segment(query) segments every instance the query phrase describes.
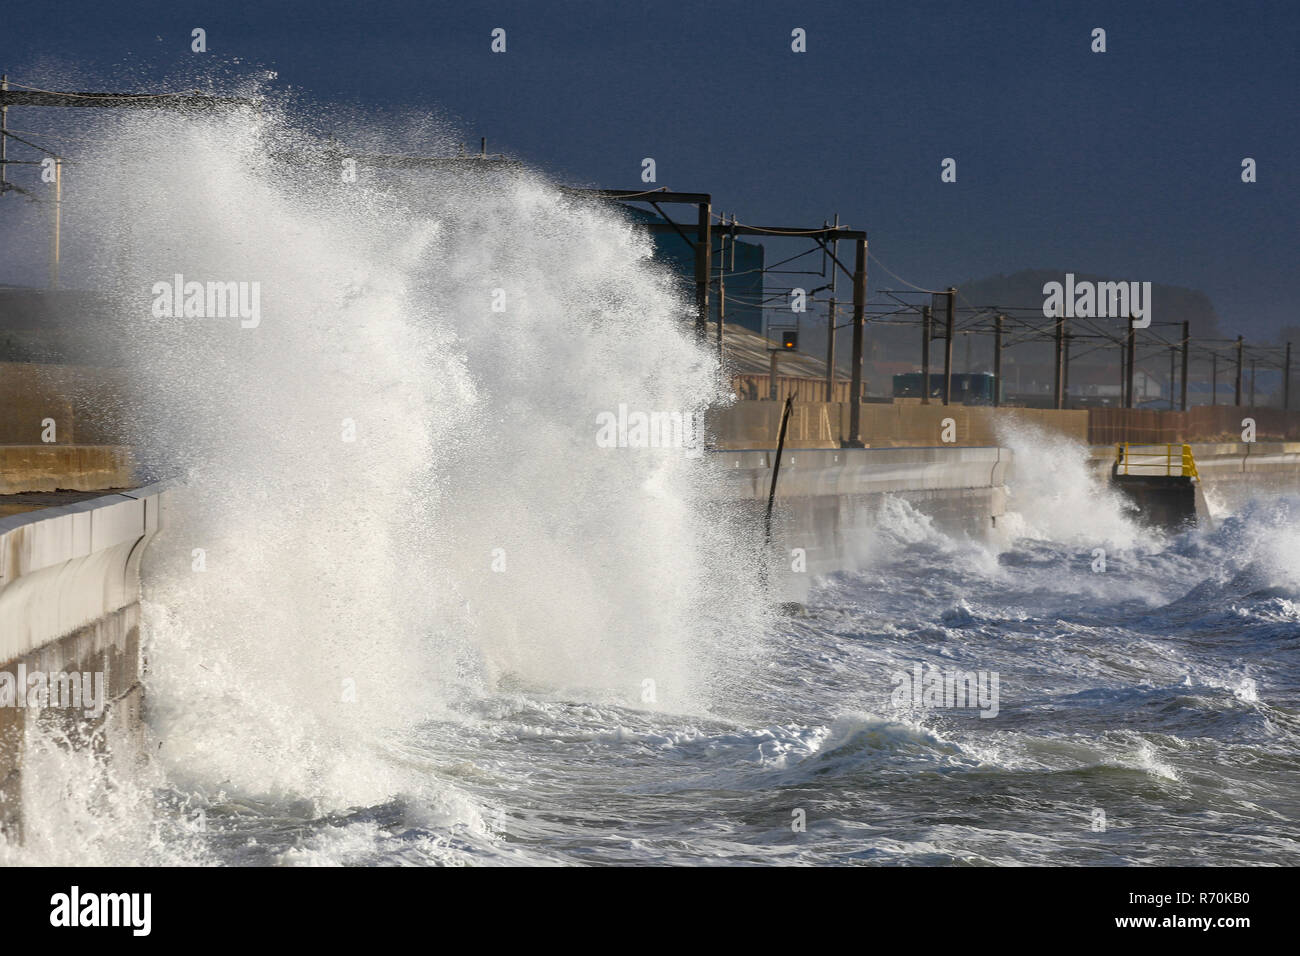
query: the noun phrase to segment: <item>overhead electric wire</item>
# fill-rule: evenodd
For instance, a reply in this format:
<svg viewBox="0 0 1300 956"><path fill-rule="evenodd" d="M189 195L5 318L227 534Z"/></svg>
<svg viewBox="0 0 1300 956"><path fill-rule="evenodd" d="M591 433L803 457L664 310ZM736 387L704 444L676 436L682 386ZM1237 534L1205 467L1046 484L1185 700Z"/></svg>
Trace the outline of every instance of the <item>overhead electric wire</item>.
<svg viewBox="0 0 1300 956"><path fill-rule="evenodd" d="M10 87L44 94L70 98L90 99L94 100L103 99L152 99L194 95L205 95L196 90L186 93L179 92L155 94L89 94L47 90L11 81L8 82Z"/></svg>
<svg viewBox="0 0 1300 956"><path fill-rule="evenodd" d="M932 290L923 288L912 283L898 275L891 270L883 263L868 249L867 254L869 259L873 261L884 271L893 278L914 289L919 292L931 294L946 294L946 290Z"/></svg>
<svg viewBox="0 0 1300 956"><path fill-rule="evenodd" d="M56 158L66 158L59 154L37 144L28 141L5 130L5 136L18 142L45 153Z"/></svg>

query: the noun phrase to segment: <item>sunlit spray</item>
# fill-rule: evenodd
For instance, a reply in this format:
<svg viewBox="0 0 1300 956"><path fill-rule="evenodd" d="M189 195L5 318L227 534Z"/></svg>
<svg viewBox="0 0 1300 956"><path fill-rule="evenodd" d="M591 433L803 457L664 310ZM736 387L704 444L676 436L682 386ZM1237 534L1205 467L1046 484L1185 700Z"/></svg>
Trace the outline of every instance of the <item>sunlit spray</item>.
<svg viewBox="0 0 1300 956"><path fill-rule="evenodd" d="M695 441L683 447L604 447L595 440L597 414L619 408L671 411L692 421L720 397L716 360L690 335L691 312L673 276L651 259L651 241L610 209L567 198L531 174L420 172L415 180L353 162L351 175L313 175L276 157L288 147L319 151L321 146L266 110L227 116L126 115L88 156L64 216L86 244L67 267L110 295L128 340L131 436L147 475L178 477L144 566L148 712L158 760L181 789L308 803L316 812L375 803L402 792L436 803L423 775L389 752L421 720L457 719L463 703L509 688L643 708L709 710L737 680L766 623L754 563Z"/></svg>

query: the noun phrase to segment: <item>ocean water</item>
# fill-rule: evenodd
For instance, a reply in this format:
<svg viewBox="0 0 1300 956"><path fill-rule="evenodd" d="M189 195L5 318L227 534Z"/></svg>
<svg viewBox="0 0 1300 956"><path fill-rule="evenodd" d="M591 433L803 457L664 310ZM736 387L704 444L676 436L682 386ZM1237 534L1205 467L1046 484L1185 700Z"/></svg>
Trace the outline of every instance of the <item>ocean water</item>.
<svg viewBox="0 0 1300 956"><path fill-rule="evenodd" d="M803 614L774 620L763 653L706 713L668 712L601 693L574 693L506 675L492 691L451 699L445 712L373 743L419 787L327 813L311 800L180 789L163 781L153 795L171 808L154 854L236 865L563 865L674 864L1017 865L1293 864L1300 859L1296 653L1300 646L1300 588L1294 538L1299 500L1273 500L1221 518L1214 529L1108 547L1106 571L1094 571L1094 551L1078 544L1022 535L1001 549L944 536L901 500L884 502L876 555L869 568L817 582ZM897 704L897 675L919 665L946 670L998 672L998 714ZM206 810L206 833L188 831L198 807Z"/></svg>
<svg viewBox="0 0 1300 956"><path fill-rule="evenodd" d="M228 862L271 863L1061 865L1292 864L1299 861L1296 651L1300 646L1300 605L1293 538L1298 501L1257 504L1213 529L1110 551L1105 572L1092 571L1093 552L1045 539L1020 538L1004 551L946 538L900 501L887 509L884 545L871 569L819 582L803 616L778 622L765 658L717 715L672 715L522 686L457 704L453 715L412 729L399 753L461 798L468 820L420 819L429 809L405 798L319 820L271 818L266 808L232 808L219 855ZM895 675L916 665L1000 674L998 716L895 706Z"/></svg>
<svg viewBox="0 0 1300 956"><path fill-rule="evenodd" d="M1293 864L1300 862L1297 650L1300 645L1300 500L1260 500L1180 537L1143 533L1089 475L1083 450L1036 435L1006 435L1019 463L999 541L952 539L901 499L884 498L864 568L813 582L804 613L777 613L750 518L721 504L710 458L684 449L602 448L596 440L598 416L619 409L692 413L728 398L710 353L690 337L690 305L639 234L614 212L568 199L533 174L369 173L352 182L275 158L321 142L271 110L256 117L113 117L65 203L70 275L113 296L131 339L133 392L122 410L147 475L180 479L143 569L147 760L111 764L38 741L25 770L27 842L0 848L3 863L300 865L719 864ZM153 287L180 274L188 280L259 283L260 321L155 314ZM997 675L997 710L929 706L897 688L916 669Z"/></svg>

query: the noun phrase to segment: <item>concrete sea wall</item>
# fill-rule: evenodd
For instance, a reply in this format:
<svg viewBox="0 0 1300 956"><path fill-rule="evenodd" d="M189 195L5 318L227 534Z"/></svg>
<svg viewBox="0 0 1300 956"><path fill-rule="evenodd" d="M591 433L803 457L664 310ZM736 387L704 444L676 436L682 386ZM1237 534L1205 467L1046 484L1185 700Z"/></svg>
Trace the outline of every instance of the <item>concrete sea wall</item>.
<svg viewBox="0 0 1300 956"><path fill-rule="evenodd" d="M1004 513L1006 501L1005 479L1013 457L1007 449L992 446L813 450L787 448L781 455L771 550L778 594L786 601L801 601L813 576L860 567L869 553L872 537L888 498L905 500L945 532L983 538L996 533L997 518ZM768 499L776 453L770 449L714 452L714 461L725 477L719 494L731 501L740 503L760 524Z"/></svg>
<svg viewBox="0 0 1300 956"><path fill-rule="evenodd" d="M785 600L800 601L815 575L863 567L888 499L902 499L943 532L987 540L997 537L1007 504L1007 484L1015 482L1015 458L1010 450L993 445L843 449L786 448L782 454L774 514L771 551L778 592ZM1213 509L1235 509L1253 497L1300 492L1300 443L1204 443L1192 445L1202 488ZM760 528L771 484L775 450L749 449L714 452L714 460L726 476L720 493L729 500L742 502ZM1090 448L1090 464L1100 482L1108 482L1116 451L1111 445Z"/></svg>
<svg viewBox="0 0 1300 956"><path fill-rule="evenodd" d="M158 485L0 519L0 704L0 825L7 834L21 834L24 795L23 760L37 734L54 728L72 744L114 754L115 760L138 752L143 729L139 614L139 568L144 548L163 520L167 488ZM90 707L91 686L87 686L80 706L69 706L66 697L53 695L56 684L67 691L74 673L102 687L101 708ZM28 686L17 686L20 674Z"/></svg>

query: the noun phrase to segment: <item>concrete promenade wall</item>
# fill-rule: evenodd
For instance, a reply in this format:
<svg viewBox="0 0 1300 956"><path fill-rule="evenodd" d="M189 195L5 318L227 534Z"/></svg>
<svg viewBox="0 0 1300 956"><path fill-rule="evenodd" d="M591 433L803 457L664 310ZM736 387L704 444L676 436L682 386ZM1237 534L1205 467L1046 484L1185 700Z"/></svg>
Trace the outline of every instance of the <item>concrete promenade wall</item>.
<svg viewBox="0 0 1300 956"><path fill-rule="evenodd" d="M1006 504L1005 479L1012 453L999 447L949 447L811 450L786 448L782 454L773 524L773 587L783 600L802 601L812 576L861 567L871 549L871 540L889 496L905 500L945 532L983 537L993 533ZM775 455L773 450L716 451L712 459L725 476L718 494L727 500L741 502L760 530L769 492ZM795 549L801 550L805 570L795 570Z"/></svg>
<svg viewBox="0 0 1300 956"><path fill-rule="evenodd" d="M23 759L36 733L53 728L68 736L71 745L120 754L137 752L143 727L139 619L139 569L143 550L162 522L167 492L162 484L58 507L0 519L0 669L17 678L21 667L28 674L103 673L107 705L102 714L87 716L82 709L29 706L0 706L0 825L7 833L20 833L24 798Z"/></svg>
<svg viewBox="0 0 1300 956"><path fill-rule="evenodd" d="M1006 512L1008 482L1014 482L1015 460L1010 450L996 446L946 447L896 447L857 449L784 449L779 473L771 550L777 593L792 601L803 600L812 576L863 567L888 498L903 499L944 532L986 539L999 534L999 518ZM1192 445L1203 489L1215 507L1235 508L1254 496L1300 492L1300 443L1203 443ZM712 458L725 476L718 495L743 503L760 535L776 451L769 449L715 451ZM1090 463L1100 481L1108 481L1115 452L1113 446L1093 446ZM805 571L793 571L794 549L802 550Z"/></svg>

